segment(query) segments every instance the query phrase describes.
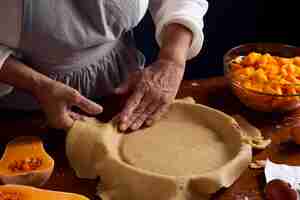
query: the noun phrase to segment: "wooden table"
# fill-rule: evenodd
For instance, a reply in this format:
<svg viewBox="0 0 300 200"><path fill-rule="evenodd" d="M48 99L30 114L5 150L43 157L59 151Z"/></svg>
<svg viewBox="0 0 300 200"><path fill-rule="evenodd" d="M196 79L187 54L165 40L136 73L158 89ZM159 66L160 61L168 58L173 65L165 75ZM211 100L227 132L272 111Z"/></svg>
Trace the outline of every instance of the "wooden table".
<svg viewBox="0 0 300 200"><path fill-rule="evenodd" d="M223 77L217 77L204 80L192 81L184 81L179 92L178 97L192 96L198 102L223 111L229 114L240 114L246 118L254 125L261 129L264 137L271 137L273 142L268 148L263 151L254 151L255 159L263 159L270 158L273 162L295 165L300 165L300 146L297 146L288 140L290 129L281 127L281 123L283 116L280 114L270 114L255 112L244 107L231 93L226 81ZM24 135L38 135L43 139L46 149L55 160L55 170L52 176L44 188L55 190L80 193L85 195L92 199L98 199L95 196L97 180L84 180L76 178L73 171L69 166L65 156L64 139L64 133L54 130L48 129L45 125L45 120L42 114L38 112L30 113L11 111L0 111L0 144L0 151L3 152L6 143L14 137ZM263 190L265 182L264 177L263 170L258 170L248 169L242 175L229 189L223 189L213 196L212 199L229 200L243 200L248 198L249 200L263 199ZM110 98L102 101L105 111L101 116L102 120L107 120L120 110L121 104L119 98Z"/></svg>

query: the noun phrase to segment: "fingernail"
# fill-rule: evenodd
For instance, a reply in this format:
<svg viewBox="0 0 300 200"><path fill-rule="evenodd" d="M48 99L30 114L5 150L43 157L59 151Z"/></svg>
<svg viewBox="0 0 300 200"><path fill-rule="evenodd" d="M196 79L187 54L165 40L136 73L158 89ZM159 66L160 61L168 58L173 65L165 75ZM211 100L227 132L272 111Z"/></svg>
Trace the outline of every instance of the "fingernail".
<svg viewBox="0 0 300 200"><path fill-rule="evenodd" d="M122 131L126 131L127 127L127 125L123 123L120 125L120 130Z"/></svg>
<svg viewBox="0 0 300 200"><path fill-rule="evenodd" d="M87 118L85 116L81 116L81 120L85 122L87 121Z"/></svg>
<svg viewBox="0 0 300 200"><path fill-rule="evenodd" d="M103 108L102 107L98 107L98 111L99 113L103 112Z"/></svg>
<svg viewBox="0 0 300 200"><path fill-rule="evenodd" d="M146 120L146 125L149 126L151 126L153 124L153 120L148 120L147 122Z"/></svg>
<svg viewBox="0 0 300 200"><path fill-rule="evenodd" d="M139 124L133 124L131 127L132 130L137 130L139 128L138 125Z"/></svg>
<svg viewBox="0 0 300 200"><path fill-rule="evenodd" d="M124 115L126 116L121 116L121 121L124 122L128 121L128 116Z"/></svg>

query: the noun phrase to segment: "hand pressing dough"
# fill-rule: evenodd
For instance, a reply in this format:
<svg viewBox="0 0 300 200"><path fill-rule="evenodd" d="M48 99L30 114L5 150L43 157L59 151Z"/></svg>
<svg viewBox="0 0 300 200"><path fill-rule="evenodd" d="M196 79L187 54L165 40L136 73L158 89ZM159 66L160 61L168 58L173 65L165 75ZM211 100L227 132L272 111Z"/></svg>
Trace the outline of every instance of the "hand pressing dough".
<svg viewBox="0 0 300 200"><path fill-rule="evenodd" d="M85 122L77 121L68 134L66 144L66 153L72 167L79 178L95 178L99 176L101 180L99 187L99 196L104 200L180 200L207 199L209 195L224 187L229 187L248 166L251 161L251 146L242 142L242 130L233 118L221 112L199 104L195 104L191 101L179 101L174 103L166 117L151 127L126 135L118 132L112 122L104 124L91 119Z"/></svg>

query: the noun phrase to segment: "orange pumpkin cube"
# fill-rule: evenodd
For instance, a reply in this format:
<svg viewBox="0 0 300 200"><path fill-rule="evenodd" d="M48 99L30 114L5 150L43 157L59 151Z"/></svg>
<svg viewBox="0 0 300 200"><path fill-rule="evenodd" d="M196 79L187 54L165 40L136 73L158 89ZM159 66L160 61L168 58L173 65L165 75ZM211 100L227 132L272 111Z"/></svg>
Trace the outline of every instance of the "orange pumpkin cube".
<svg viewBox="0 0 300 200"><path fill-rule="evenodd" d="M251 81L247 80L249 81L246 81L243 83L243 87L247 89L251 89L250 90L252 89L252 85Z"/></svg>
<svg viewBox="0 0 300 200"><path fill-rule="evenodd" d="M295 88L291 87L287 87L286 90L287 88L287 93L293 95L297 94L297 92Z"/></svg>
<svg viewBox="0 0 300 200"><path fill-rule="evenodd" d="M300 67L300 57L294 57L293 60L293 64L294 64Z"/></svg>
<svg viewBox="0 0 300 200"><path fill-rule="evenodd" d="M280 70L280 72L283 78L284 77L288 76L288 73L286 69L282 67Z"/></svg>
<svg viewBox="0 0 300 200"><path fill-rule="evenodd" d="M289 74L294 74L296 70L297 66L293 64L288 64L281 66L286 69Z"/></svg>
<svg viewBox="0 0 300 200"><path fill-rule="evenodd" d="M286 80L292 83L298 84L299 82L300 84L300 80L298 80L293 74L289 74L286 78Z"/></svg>
<svg viewBox="0 0 300 200"><path fill-rule="evenodd" d="M243 68L245 69L244 73L246 74L244 75L251 76L255 73L255 69L252 67L245 67L247 68Z"/></svg>
<svg viewBox="0 0 300 200"><path fill-rule="evenodd" d="M274 88L270 87L272 86L268 84L267 86L266 84L263 90L263 92L270 94L277 94L277 92Z"/></svg>
<svg viewBox="0 0 300 200"><path fill-rule="evenodd" d="M290 58L288 58L278 57L277 62L278 60L279 65L292 64L293 64L294 60Z"/></svg>
<svg viewBox="0 0 300 200"><path fill-rule="evenodd" d="M235 71L236 70L243 69L243 66L241 64L235 63L231 63L231 70Z"/></svg>
<svg viewBox="0 0 300 200"><path fill-rule="evenodd" d="M263 92L264 85L259 83L252 83L252 85L251 89L258 92Z"/></svg>
<svg viewBox="0 0 300 200"><path fill-rule="evenodd" d="M254 52L250 52L247 56L243 57L237 57L231 65L234 80L239 81L242 86L250 90L280 95L287 94L295 94L300 93L300 57L288 58L273 56L267 53L262 55L262 54ZM299 83L299 86L295 85Z"/></svg>
<svg viewBox="0 0 300 200"><path fill-rule="evenodd" d="M260 69L256 70L255 74L253 76L255 77L253 77L254 79L253 80L257 81L259 83L267 82L268 80L267 76L266 76L265 72L262 68L258 68Z"/></svg>
<svg viewBox="0 0 300 200"><path fill-rule="evenodd" d="M261 54L253 52L251 53L243 59L242 64L243 65L249 66L250 65L255 65L258 60L260 59L261 55Z"/></svg>

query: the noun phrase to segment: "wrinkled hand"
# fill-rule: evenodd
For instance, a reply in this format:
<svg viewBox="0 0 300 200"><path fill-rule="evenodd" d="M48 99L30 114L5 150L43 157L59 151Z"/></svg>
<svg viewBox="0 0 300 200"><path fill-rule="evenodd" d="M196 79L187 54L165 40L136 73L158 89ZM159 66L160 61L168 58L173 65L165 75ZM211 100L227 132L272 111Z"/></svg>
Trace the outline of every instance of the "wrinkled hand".
<svg viewBox="0 0 300 200"><path fill-rule="evenodd" d="M121 131L125 131L129 128L133 130L139 129L144 123L149 126L162 117L167 112L170 105L175 98L184 74L184 66L168 60L164 60L160 59L139 73L135 73L129 78L128 82L122 85L116 91L117 94L123 94L132 91L131 95L127 101L125 106L119 117L120 121L119 128Z"/></svg>
<svg viewBox="0 0 300 200"><path fill-rule="evenodd" d="M42 89L37 97L47 117L49 125L54 128L67 130L72 127L75 120L81 119L85 118L83 116L77 113L71 111L71 107L77 107L88 114L95 115L102 112L102 107L95 103L82 96L78 91L70 87L59 82L54 81L49 84Z"/></svg>

